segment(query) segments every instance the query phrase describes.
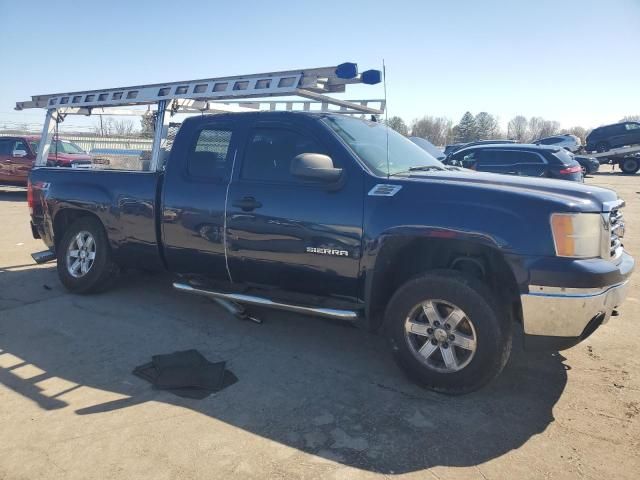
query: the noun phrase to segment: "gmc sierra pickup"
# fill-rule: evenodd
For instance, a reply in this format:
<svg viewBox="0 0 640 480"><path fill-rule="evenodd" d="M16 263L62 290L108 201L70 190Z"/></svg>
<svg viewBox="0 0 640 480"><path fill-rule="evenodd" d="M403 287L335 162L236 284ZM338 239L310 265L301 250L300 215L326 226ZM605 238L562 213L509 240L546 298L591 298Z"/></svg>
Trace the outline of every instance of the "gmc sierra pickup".
<svg viewBox="0 0 640 480"><path fill-rule="evenodd" d="M178 290L244 304L279 308L363 324L386 335L398 362L416 382L442 393L459 394L477 389L499 374L509 357L514 324L521 324L528 348L565 349L581 341L609 319L622 302L635 260L623 250L623 203L613 191L572 182L471 172L443 165L415 144L379 123L334 114L283 112L257 112L190 117L184 122L163 165L155 172L35 168L31 173L28 194L34 237L42 239L57 259L59 279L70 292L88 293L106 289L123 266L172 271Z"/></svg>

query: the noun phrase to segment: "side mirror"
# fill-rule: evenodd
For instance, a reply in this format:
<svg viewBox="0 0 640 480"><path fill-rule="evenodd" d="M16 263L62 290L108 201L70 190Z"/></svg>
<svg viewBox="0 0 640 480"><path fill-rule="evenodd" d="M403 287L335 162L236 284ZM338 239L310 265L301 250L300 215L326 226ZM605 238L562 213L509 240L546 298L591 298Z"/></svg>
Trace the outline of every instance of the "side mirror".
<svg viewBox="0 0 640 480"><path fill-rule="evenodd" d="M334 167L333 161L329 156L315 153L302 153L293 158L290 168L290 172L294 176L310 180L315 180L327 182L333 182L338 180L342 174L342 169Z"/></svg>
<svg viewBox="0 0 640 480"><path fill-rule="evenodd" d="M26 157L27 156L27 152L24 150L14 150L13 153L13 157L18 158Z"/></svg>

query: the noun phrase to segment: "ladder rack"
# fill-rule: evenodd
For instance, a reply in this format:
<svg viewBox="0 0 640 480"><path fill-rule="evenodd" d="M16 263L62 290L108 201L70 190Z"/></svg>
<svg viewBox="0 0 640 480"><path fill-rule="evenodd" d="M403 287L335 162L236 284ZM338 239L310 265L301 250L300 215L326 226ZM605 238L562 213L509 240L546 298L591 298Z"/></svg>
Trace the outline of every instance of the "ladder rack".
<svg viewBox="0 0 640 480"><path fill-rule="evenodd" d="M365 84L372 85L382 82L382 72L378 70L369 70L359 73L357 64L348 62L336 66L194 80L123 87L32 96L31 100L16 103L16 110L42 108L47 110L35 166L45 165L54 131L67 114L141 115L146 112L125 107L148 106L147 112L154 114L154 136L151 157L151 171L156 171L159 165L160 152L168 130L168 113L202 113L243 112L260 110L264 104L271 110L283 109L289 111L300 105L303 111L333 112L344 114L383 114L386 105L384 100L341 100L328 95L334 93L344 93L348 84ZM272 97L300 97L305 100L260 101ZM153 104L157 105L155 110L150 109Z"/></svg>
<svg viewBox="0 0 640 480"><path fill-rule="evenodd" d="M334 98L326 94L345 92L346 85L360 83L373 85L381 82L381 72L377 70L368 70L359 74L356 63L344 63L337 66L214 78L84 91L80 91L33 96L31 100L16 103L16 110L38 108L66 110L66 113L74 113L91 114L93 108L100 108L156 104L161 101L167 101L170 106L172 101L191 100L202 103L226 100L236 100L282 96L294 96L312 100L321 104L338 106L342 110L354 113L381 114L383 110L370 107L364 102L351 102Z"/></svg>

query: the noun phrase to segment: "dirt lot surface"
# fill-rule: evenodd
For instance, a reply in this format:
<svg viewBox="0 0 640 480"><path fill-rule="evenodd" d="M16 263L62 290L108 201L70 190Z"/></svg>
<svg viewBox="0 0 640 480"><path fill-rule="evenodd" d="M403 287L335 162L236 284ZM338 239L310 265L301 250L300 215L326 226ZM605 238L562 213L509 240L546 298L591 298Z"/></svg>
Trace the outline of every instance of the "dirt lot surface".
<svg viewBox="0 0 640 480"><path fill-rule="evenodd" d="M357 478L388 477L450 479L560 478L637 479L640 467L640 274L635 274L629 296L619 315L581 344L562 353L523 353L517 337L514 353L502 376L482 391L455 399L427 392L409 383L395 366L381 337L313 318L265 311L263 326L237 321L208 300L173 292L169 278L137 274L123 278L117 289L95 296L71 296L61 288L53 265L35 266L28 254L42 249L42 243L31 238L24 192L0 189L0 479L102 479ZM240 382L205 400L191 400L153 389L130 371L156 354L196 347L211 360L226 359ZM602 173L586 182L615 189L626 200L627 250L640 255L640 177Z"/></svg>

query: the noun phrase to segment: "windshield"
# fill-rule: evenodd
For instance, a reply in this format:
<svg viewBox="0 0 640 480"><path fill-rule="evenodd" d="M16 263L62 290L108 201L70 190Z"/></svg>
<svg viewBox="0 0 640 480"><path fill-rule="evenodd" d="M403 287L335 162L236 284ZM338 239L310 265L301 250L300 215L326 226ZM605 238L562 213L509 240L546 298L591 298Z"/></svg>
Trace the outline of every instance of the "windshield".
<svg viewBox="0 0 640 480"><path fill-rule="evenodd" d="M404 173L408 174L412 170L433 168L438 170L445 169L444 165L428 153L400 134L382 124L353 118L332 116L324 119L327 124L339 135L368 167L377 175L383 176L400 174ZM387 134L388 138L388 171L387 168Z"/></svg>
<svg viewBox="0 0 640 480"><path fill-rule="evenodd" d="M59 141L52 141L50 147L49 153L60 153L81 154L86 153L78 146L70 142L58 140ZM39 142L33 141L30 144L33 150L33 151L37 153L39 145Z"/></svg>
<svg viewBox="0 0 640 480"><path fill-rule="evenodd" d="M71 142L58 140L54 145L53 141L50 150L55 152L56 150L61 153L76 154L84 153L84 151L79 147Z"/></svg>

